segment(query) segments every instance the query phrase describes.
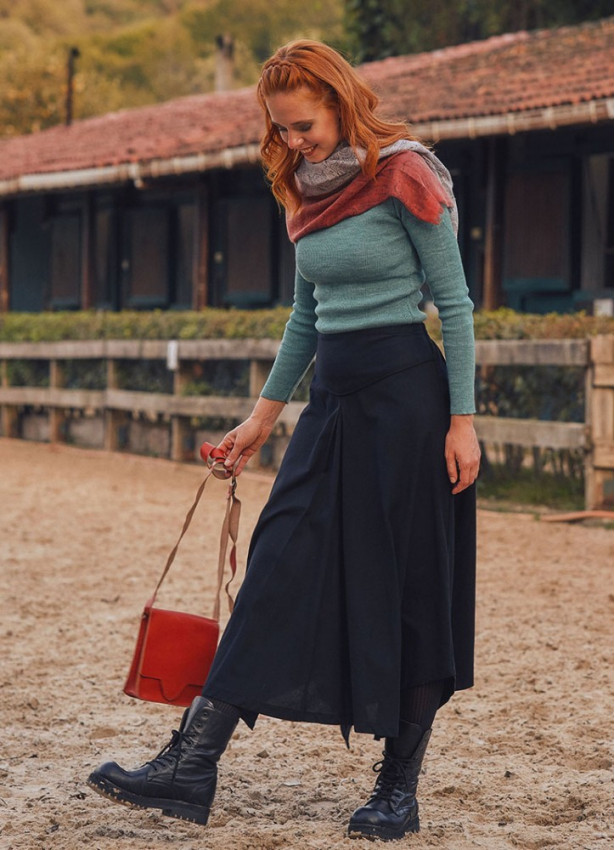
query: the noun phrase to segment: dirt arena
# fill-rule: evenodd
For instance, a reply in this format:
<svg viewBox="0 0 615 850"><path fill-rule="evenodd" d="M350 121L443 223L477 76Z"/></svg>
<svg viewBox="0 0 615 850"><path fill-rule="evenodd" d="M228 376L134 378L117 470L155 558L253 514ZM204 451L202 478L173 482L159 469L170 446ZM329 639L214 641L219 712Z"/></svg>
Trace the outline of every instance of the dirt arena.
<svg viewBox="0 0 615 850"><path fill-rule="evenodd" d="M370 790L380 745L368 736L352 736L352 750L347 752L337 729L260 718L254 733L239 727L221 767L218 796L209 826L204 828L115 805L92 793L84 783L91 768L111 756L130 768L156 755L180 720L181 710L132 700L121 693L142 609L180 527L204 470L161 460L6 440L0 440L1 565L0 688L3 733L0 744L0 847L4 850L161 850L172 846L182 850L358 850L376 845L344 838L346 819ZM394 846L445 850L535 848L598 850L612 846L611 674L612 670L612 531L603 525L543 523L530 514L479 511L479 591L476 688L457 695L439 714L420 787L422 832ZM213 481L205 507L200 512L160 602L196 611L209 609L225 484ZM239 480L243 509L240 551L244 557L251 528L272 484L268 476L247 472Z"/></svg>

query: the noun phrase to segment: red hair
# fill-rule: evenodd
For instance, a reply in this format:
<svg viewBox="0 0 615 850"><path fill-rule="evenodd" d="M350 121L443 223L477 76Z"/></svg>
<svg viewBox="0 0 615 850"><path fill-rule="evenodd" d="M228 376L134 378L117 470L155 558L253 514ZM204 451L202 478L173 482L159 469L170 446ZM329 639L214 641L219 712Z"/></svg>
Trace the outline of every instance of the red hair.
<svg viewBox="0 0 615 850"><path fill-rule="evenodd" d="M363 174L374 178L380 149L402 139L414 139L407 124L400 122L388 122L378 118L374 113L379 101L377 96L343 57L334 49L320 42L302 39L280 47L264 65L257 88L257 97L264 111L266 127L260 148L263 164L274 195L279 202L293 212L301 206L301 199L293 177L301 161L301 153L289 148L272 122L267 107L267 98L277 93L308 89L323 105L339 110L341 136L354 150L363 149L366 153L364 160L359 159Z"/></svg>

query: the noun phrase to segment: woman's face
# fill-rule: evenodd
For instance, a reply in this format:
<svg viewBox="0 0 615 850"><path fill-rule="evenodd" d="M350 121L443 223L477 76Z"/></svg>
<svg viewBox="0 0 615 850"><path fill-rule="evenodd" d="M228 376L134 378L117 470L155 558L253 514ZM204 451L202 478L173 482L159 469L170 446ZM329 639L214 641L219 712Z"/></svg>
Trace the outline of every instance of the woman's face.
<svg viewBox="0 0 615 850"><path fill-rule="evenodd" d="M272 123L278 130L283 141L293 150L298 150L307 161L314 163L321 162L331 155L341 140L339 116L337 108L325 106L308 88L301 88L293 91L277 93L266 99L267 106Z"/></svg>

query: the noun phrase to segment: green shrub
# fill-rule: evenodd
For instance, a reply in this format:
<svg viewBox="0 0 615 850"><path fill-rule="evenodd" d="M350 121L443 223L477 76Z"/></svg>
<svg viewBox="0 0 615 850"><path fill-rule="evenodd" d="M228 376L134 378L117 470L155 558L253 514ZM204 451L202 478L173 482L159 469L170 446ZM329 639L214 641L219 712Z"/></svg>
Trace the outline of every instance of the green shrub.
<svg viewBox="0 0 615 850"><path fill-rule="evenodd" d="M211 309L201 311L158 311L140 312L134 311L112 312L92 311L36 313L6 313L0 316L0 341L42 341L120 339L217 339L280 338L289 314L289 308L281 308L259 311Z"/></svg>
<svg viewBox="0 0 615 850"><path fill-rule="evenodd" d="M562 339L585 338L603 334L613 334L614 318L607 316L591 316L582 311L568 314L551 313L542 315L536 314L520 313L508 308L500 308L493 311L476 311L475 316L475 334L477 339Z"/></svg>
<svg viewBox="0 0 615 850"><path fill-rule="evenodd" d="M281 338L290 310L286 306L265 310L208 309L201 311L130 311L114 312L92 311L32 313L7 313L0 315L0 341L40 341L114 339L243 339ZM515 312L506 307L493 311L476 311L475 316L476 339L582 338L613 333L613 318L587 315L583 313L535 315ZM430 316L427 321L428 330L434 339L440 339L439 320Z"/></svg>
<svg viewBox="0 0 615 850"><path fill-rule="evenodd" d="M521 468L513 475L507 465L499 464L492 467L487 475L483 464L477 484L477 493L481 506L489 508L504 507L509 510L513 505L531 505L561 511L582 510L584 506L584 485L582 477L562 475L551 471L538 472L534 469Z"/></svg>
<svg viewBox="0 0 615 850"><path fill-rule="evenodd" d="M16 360L7 362L7 375L10 386L20 387L24 386L40 388L44 388L49 387L50 382L49 365L48 361L42 360Z"/></svg>
<svg viewBox="0 0 615 850"><path fill-rule="evenodd" d="M211 360L206 362L200 361L193 361L190 365L190 372L182 389L182 394L188 396L204 396L208 395L227 396L249 396L249 360Z"/></svg>

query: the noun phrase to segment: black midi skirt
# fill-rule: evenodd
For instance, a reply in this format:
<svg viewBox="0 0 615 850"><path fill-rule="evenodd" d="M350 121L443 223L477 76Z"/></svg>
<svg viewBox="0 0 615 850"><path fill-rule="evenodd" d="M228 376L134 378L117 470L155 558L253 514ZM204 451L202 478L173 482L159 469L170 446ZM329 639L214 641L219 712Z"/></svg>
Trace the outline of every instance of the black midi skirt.
<svg viewBox="0 0 615 850"><path fill-rule="evenodd" d="M250 543L246 575L203 690L204 694L238 706L250 726L260 714L291 720L337 724L381 737L399 734L400 695L408 688L436 680L447 680L443 702L456 690L473 685L475 557L475 493L474 486L453 497L444 459L445 438L450 422L448 385L444 359L421 323L319 335L315 371L308 404L301 415Z"/></svg>

